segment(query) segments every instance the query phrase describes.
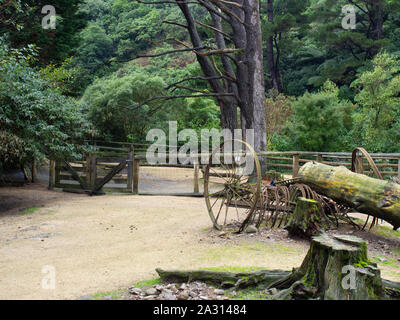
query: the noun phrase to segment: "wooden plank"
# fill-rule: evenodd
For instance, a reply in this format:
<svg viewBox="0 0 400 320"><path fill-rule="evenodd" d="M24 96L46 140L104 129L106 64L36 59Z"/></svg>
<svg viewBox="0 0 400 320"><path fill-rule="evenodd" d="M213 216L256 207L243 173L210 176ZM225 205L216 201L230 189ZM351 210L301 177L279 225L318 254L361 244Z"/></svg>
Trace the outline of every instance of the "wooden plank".
<svg viewBox="0 0 400 320"><path fill-rule="evenodd" d="M293 165L291 164L286 164L272 163L268 163L268 166L271 167L285 168L289 168L292 169L293 167Z"/></svg>
<svg viewBox="0 0 400 320"><path fill-rule="evenodd" d="M117 164L121 162L122 161L126 160L126 157L97 157L97 162L98 166L100 164L117 163Z"/></svg>
<svg viewBox="0 0 400 320"><path fill-rule="evenodd" d="M86 183L89 187L90 186L91 180L90 174L91 172L91 159L92 155L90 153L86 158L85 173L85 177Z"/></svg>
<svg viewBox="0 0 400 320"><path fill-rule="evenodd" d="M126 181L127 187L127 191L129 191L133 193L133 173L134 175L133 169L133 165L134 153L135 152L131 151L128 156L127 165L127 177Z"/></svg>
<svg viewBox="0 0 400 320"><path fill-rule="evenodd" d="M125 168L127 163L125 159L123 162L122 162L117 166L110 172L109 172L105 178L92 189L92 192L96 192L100 190L101 190L101 188L111 180L115 174L119 173L121 170Z"/></svg>
<svg viewBox="0 0 400 320"><path fill-rule="evenodd" d="M96 154L91 154L90 161L90 166L89 177L90 185L89 183L90 189L94 190L96 184L97 172L97 158Z"/></svg>
<svg viewBox="0 0 400 320"><path fill-rule="evenodd" d="M351 166L351 163L339 162L324 161L321 163L333 166Z"/></svg>
<svg viewBox="0 0 400 320"><path fill-rule="evenodd" d="M358 173L363 174L364 172L364 166L362 158L362 156L358 155L357 155L355 159L355 172Z"/></svg>
<svg viewBox="0 0 400 320"><path fill-rule="evenodd" d="M55 185L55 162L54 160L50 160L49 169L49 184L48 188L49 190L53 190Z"/></svg>
<svg viewBox="0 0 400 320"><path fill-rule="evenodd" d="M56 189L57 188L68 189L68 188L73 189L78 189L83 190L81 186L78 184L72 184L62 183L59 183L55 184Z"/></svg>
<svg viewBox="0 0 400 320"><path fill-rule="evenodd" d="M194 193L199 193L199 171L200 167L198 163L196 162L194 165Z"/></svg>
<svg viewBox="0 0 400 320"><path fill-rule="evenodd" d="M76 181L78 181L82 188L86 190L87 188L86 182L78 175L76 171L74 171L72 167L69 164L69 163L64 160L63 161L63 165L69 172Z"/></svg>
<svg viewBox="0 0 400 320"><path fill-rule="evenodd" d="M134 157L133 164L133 193L137 195L138 193L139 195L139 178L140 164L140 160L135 158Z"/></svg>
<svg viewBox="0 0 400 320"><path fill-rule="evenodd" d="M293 178L297 177L298 175L300 165L299 164L299 159L300 155L298 154L294 154L293 157L293 173L292 171Z"/></svg>
<svg viewBox="0 0 400 320"><path fill-rule="evenodd" d="M77 167L71 166L72 169L77 172L84 172L86 171L86 167ZM64 172L64 173L68 172L67 170L63 170L62 166L60 169L60 172Z"/></svg>

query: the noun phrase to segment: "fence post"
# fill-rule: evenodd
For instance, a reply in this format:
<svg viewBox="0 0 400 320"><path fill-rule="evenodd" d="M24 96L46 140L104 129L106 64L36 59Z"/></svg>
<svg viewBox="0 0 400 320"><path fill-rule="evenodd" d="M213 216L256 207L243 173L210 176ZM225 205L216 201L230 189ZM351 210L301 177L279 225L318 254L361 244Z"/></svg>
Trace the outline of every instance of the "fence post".
<svg viewBox="0 0 400 320"><path fill-rule="evenodd" d="M88 156L87 154L86 161L85 175L86 177L86 185L89 186L91 185L91 154L89 154Z"/></svg>
<svg viewBox="0 0 400 320"><path fill-rule="evenodd" d="M87 156L86 163L86 178L87 186L91 189L93 189L95 187L97 178L97 174L96 155L94 154L90 154Z"/></svg>
<svg viewBox="0 0 400 320"><path fill-rule="evenodd" d="M400 157L398 160L398 176L400 179Z"/></svg>
<svg viewBox="0 0 400 320"><path fill-rule="evenodd" d="M32 173L31 178L32 183L36 182L37 180L37 163L35 157L32 162L31 173Z"/></svg>
<svg viewBox="0 0 400 320"><path fill-rule="evenodd" d="M53 190L55 185L55 162L54 160L50 160L49 169L49 184L48 188L49 190Z"/></svg>
<svg viewBox="0 0 400 320"><path fill-rule="evenodd" d="M197 160L195 160L194 167L194 193L199 193L199 164Z"/></svg>
<svg viewBox="0 0 400 320"><path fill-rule="evenodd" d="M300 155L298 154L293 154L293 174L292 172L293 178L294 178L298 176L299 169L300 165L299 166Z"/></svg>
<svg viewBox="0 0 400 320"><path fill-rule="evenodd" d="M355 158L355 172L361 174L365 173L364 172L363 160L362 155L361 157L358 153Z"/></svg>
<svg viewBox="0 0 400 320"><path fill-rule="evenodd" d="M134 152L131 146L131 153L130 151L128 155L127 176L127 191L133 193L134 191L133 181L134 171L133 165L134 157Z"/></svg>
<svg viewBox="0 0 400 320"><path fill-rule="evenodd" d="M317 162L319 163L323 163L323 156L320 154L318 154L317 157Z"/></svg>
<svg viewBox="0 0 400 320"><path fill-rule="evenodd" d="M60 180L61 168L61 164L60 160L56 160L55 163L55 186L56 188L59 183L60 185L60 181L61 179Z"/></svg>
<svg viewBox="0 0 400 320"><path fill-rule="evenodd" d="M136 195L140 194L139 193L139 174L140 160L134 158L133 161L133 193Z"/></svg>

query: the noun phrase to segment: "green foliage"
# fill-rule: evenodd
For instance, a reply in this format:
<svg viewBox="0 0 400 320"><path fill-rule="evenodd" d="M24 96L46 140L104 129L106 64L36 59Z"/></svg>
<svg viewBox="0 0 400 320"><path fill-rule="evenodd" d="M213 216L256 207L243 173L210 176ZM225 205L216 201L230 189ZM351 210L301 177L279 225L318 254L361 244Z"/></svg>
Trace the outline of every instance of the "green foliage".
<svg viewBox="0 0 400 320"><path fill-rule="evenodd" d="M293 104L293 113L286 127L287 132L287 136L282 138L282 145L292 149L312 151L340 151L344 148L343 137L346 132L345 114L350 106L348 102L340 101L338 97L339 91L336 85L329 81L324 84L321 90L316 93L306 93L297 99Z"/></svg>
<svg viewBox="0 0 400 320"><path fill-rule="evenodd" d="M109 77L99 79L87 88L83 97L83 103L88 107L89 117L93 122L99 134L103 139L117 141L125 141L129 140L138 141L144 141L148 130L159 125L162 120L166 120L166 110L168 106L160 101L155 101L138 108L136 106L150 98L154 95L163 94L163 89L165 85L164 81L159 77L143 73L133 73L121 76L116 73Z"/></svg>
<svg viewBox="0 0 400 320"><path fill-rule="evenodd" d="M72 57L70 57L63 62L59 65L51 64L47 65L46 67L41 69L42 77L50 82L55 90L58 90L61 94L68 95L72 95L71 87L73 82L76 77L76 69L70 68L68 67L71 65Z"/></svg>
<svg viewBox="0 0 400 320"><path fill-rule="evenodd" d="M43 66L49 63L61 63L71 56L76 48L79 41L79 31L86 25L85 17L79 10L79 6L85 0L54 0L50 3L45 0L23 0L25 1L12 0L0 5L0 34L8 34L13 48L21 48L25 47L29 44L36 44L39 49L39 61ZM56 30L49 29L47 30L43 29L41 23L45 15L41 13L43 7L50 4L56 8L57 17Z"/></svg>
<svg viewBox="0 0 400 320"><path fill-rule="evenodd" d="M364 147L371 152L400 152L400 59L395 58L386 52L382 52L375 57L372 61L372 69L365 71L359 75L358 79L354 81L351 87L357 91L355 99L360 105L358 112L354 114L354 127L351 134L356 144Z"/></svg>
<svg viewBox="0 0 400 320"><path fill-rule="evenodd" d="M108 76L123 66L115 62L110 65L110 61L128 60L145 51L163 46L159 42L164 38L172 37L183 40L188 36L183 29L176 26L160 23L164 20L183 21L177 6L144 5L133 1L125 0L86 0L81 7L81 12L89 18L89 23L80 35L82 41L74 60L73 65L81 76L75 83L76 93L82 93L87 86L96 78ZM167 62L169 57L165 56L158 60Z"/></svg>
<svg viewBox="0 0 400 320"><path fill-rule="evenodd" d="M15 167L20 163L23 162L24 156L25 145L23 141L16 136L12 134L5 131L0 131L0 172L1 174L4 164L6 164Z"/></svg>
<svg viewBox="0 0 400 320"><path fill-rule="evenodd" d="M74 101L63 96L47 81L28 64L34 57L31 49L25 50L12 50L5 44L4 40L0 38L0 125L7 135L12 135L19 145L23 144L23 155L18 153L18 159L25 161L34 158L40 158L44 155L55 157L79 156L73 143L74 139L81 137L85 130L85 123L83 117ZM17 155L2 153L2 160L13 158ZM3 152L9 150L9 143L0 146Z"/></svg>
<svg viewBox="0 0 400 320"><path fill-rule="evenodd" d="M187 98L184 112L182 118L178 123L179 127L183 129L187 128L198 129L205 129L220 128L220 108L216 105L214 100L206 98Z"/></svg>

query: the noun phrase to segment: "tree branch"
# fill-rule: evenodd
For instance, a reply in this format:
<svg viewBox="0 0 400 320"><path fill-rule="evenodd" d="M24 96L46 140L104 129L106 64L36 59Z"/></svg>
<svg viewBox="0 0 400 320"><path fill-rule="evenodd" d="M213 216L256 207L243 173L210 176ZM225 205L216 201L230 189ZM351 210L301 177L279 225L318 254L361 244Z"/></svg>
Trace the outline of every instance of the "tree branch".
<svg viewBox="0 0 400 320"><path fill-rule="evenodd" d="M221 1L205 0L199 0L200 3L203 3L207 1L211 2L219 9L230 17L234 18L236 20L243 25L245 25L245 22L241 19L233 12L224 6L223 4L219 3Z"/></svg>
<svg viewBox="0 0 400 320"><path fill-rule="evenodd" d="M212 80L225 79L229 77L224 76L202 77L204 76L194 76L196 77L191 77L183 79L168 86L163 89L168 90L173 87L187 81L194 80L198 80L207 81Z"/></svg>
<svg viewBox="0 0 400 320"><path fill-rule="evenodd" d="M191 98L212 97L234 96L234 94L233 93L206 93L208 94L190 95L185 95L165 96L155 96L151 98L150 98L143 102L139 104L125 107L127 109L132 110L136 110L148 103L155 100L168 100L180 98Z"/></svg>
<svg viewBox="0 0 400 320"><path fill-rule="evenodd" d="M164 20L163 22L162 20L162 23L174 25L182 27L187 29L188 27L188 26L177 22Z"/></svg>
<svg viewBox="0 0 400 320"><path fill-rule="evenodd" d="M208 25L196 20L195 22L199 25L210 29L221 34L226 37L230 39L232 39L232 37L228 34L212 26Z"/></svg>

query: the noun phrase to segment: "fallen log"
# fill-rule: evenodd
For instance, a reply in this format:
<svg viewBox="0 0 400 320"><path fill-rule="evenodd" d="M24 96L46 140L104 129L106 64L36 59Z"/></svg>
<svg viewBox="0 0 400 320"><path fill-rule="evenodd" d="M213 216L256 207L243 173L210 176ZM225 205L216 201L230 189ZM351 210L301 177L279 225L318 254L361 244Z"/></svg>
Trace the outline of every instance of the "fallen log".
<svg viewBox="0 0 400 320"><path fill-rule="evenodd" d="M155 270L159 275L161 279L165 281L180 282L202 281L226 288L231 287L246 288L244 287L261 285L265 287L276 281L285 277L291 273L289 271L275 270L267 271L269 270L264 270L246 273L237 273L221 271L199 270L194 271L174 270L167 271L159 268Z"/></svg>
<svg viewBox="0 0 400 320"><path fill-rule="evenodd" d="M391 181L380 180L372 178L362 174L354 173L342 166L335 167L313 162L309 162L300 168L299 175L300 180L311 187L316 191L338 202L354 209L361 213L367 214L390 223L396 231L400 226L400 185Z"/></svg>

